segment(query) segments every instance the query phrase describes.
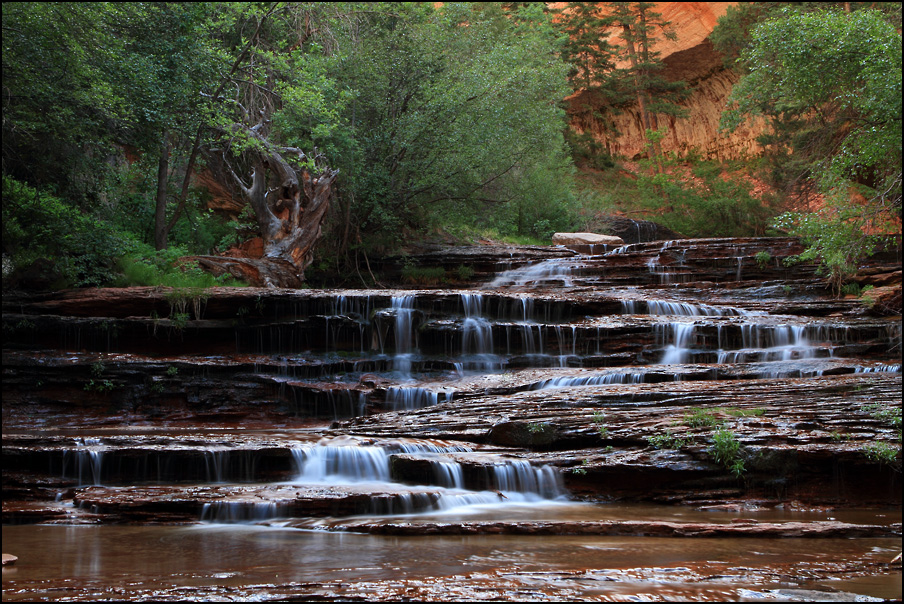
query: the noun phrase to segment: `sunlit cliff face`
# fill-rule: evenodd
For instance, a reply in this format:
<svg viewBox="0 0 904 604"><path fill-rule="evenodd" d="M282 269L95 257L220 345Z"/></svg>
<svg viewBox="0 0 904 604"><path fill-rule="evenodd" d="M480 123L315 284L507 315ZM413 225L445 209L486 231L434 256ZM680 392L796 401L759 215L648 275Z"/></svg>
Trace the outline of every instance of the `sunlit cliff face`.
<svg viewBox="0 0 904 604"><path fill-rule="evenodd" d="M668 133L662 143L663 151L681 154L695 148L704 158L731 159L757 154L760 150L754 138L761 132L761 123L724 133L719 132L719 120L732 87L739 79L738 74L724 67L721 55L715 51L708 39L718 20L734 2L659 2L654 9L670 22L677 36L676 40L660 40L655 47L665 62L665 77L675 81L684 80L694 91L682 105L688 111L689 117L677 120L660 115L660 126L667 125ZM572 125L580 132L589 132L613 154L628 157L640 156L644 153L645 143L641 118L636 107L630 107L619 114L609 116L619 134L615 137L605 131L601 122L584 112L577 111L578 106L588 103L587 94L580 92L569 99L572 105ZM611 36L609 41L618 42L617 36Z"/></svg>

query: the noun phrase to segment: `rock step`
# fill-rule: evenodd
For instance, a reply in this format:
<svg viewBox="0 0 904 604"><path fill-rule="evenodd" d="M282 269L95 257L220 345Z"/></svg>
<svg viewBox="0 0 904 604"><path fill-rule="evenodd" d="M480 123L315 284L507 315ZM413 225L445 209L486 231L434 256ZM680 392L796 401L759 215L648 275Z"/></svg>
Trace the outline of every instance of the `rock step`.
<svg viewBox="0 0 904 604"><path fill-rule="evenodd" d="M700 445L713 433L715 424L725 424L746 445L807 448L826 445L844 449L843 443L886 441L893 445L898 435L893 418L875 418L876 409L900 408L901 373L877 373L799 378L660 382L643 384L591 385L516 392L511 394L476 395L406 412L393 412L343 421L342 429L358 436L383 437L391 435L413 438L435 438L537 448L541 450L614 446L650 447L649 439L671 431L680 436L701 437ZM494 425L513 420L527 426L547 426L533 431L549 438L538 448L527 437L522 443L495 442L491 436ZM700 426L687 425L693 415L701 415ZM605 436L600 436L600 427L606 427Z"/></svg>
<svg viewBox="0 0 904 604"><path fill-rule="evenodd" d="M529 354L539 353L588 355L626 348L634 351L670 344L676 329L693 330L693 345L714 350L765 347L793 344L797 341L839 345L851 343L877 342L884 346L902 336L900 322L881 319L816 320L784 316L719 316L643 314L636 311L653 307L653 301L626 305L623 309L637 314L618 314L558 323L500 321L483 318L433 318L413 316L401 342L395 330L395 318L367 326L343 317L315 317L304 320L239 328L213 321L194 321L184 333L155 337L146 325L139 330L141 335L123 336L131 329L116 325L130 321L98 322L91 320L70 321L60 317L36 324L32 337L36 346L51 349L100 351L120 350L134 354L161 353L196 355L212 368L230 362L234 366L243 362L248 366L290 364L294 367L309 366L313 371L354 371L353 361L401 351L445 355L453 360L456 355L482 353ZM669 303L655 305L655 309L693 312L701 307L687 304ZM319 360L262 359L262 354L292 356L303 354L309 359L315 354L329 355ZM209 343L210 349L203 356L186 341ZM704 311L718 312L711 307L702 307ZM248 355L245 361L235 355ZM730 307L720 312L735 312Z"/></svg>
<svg viewBox="0 0 904 604"><path fill-rule="evenodd" d="M769 522L743 521L735 523L688 523L645 521L563 521L517 522L429 522L420 521L408 523L386 522L344 524L338 523L328 528L333 531L351 531L371 534L388 535L575 535L655 537L754 538L871 538L899 537L901 533L901 522L889 525L859 524L831 521L795 522Z"/></svg>

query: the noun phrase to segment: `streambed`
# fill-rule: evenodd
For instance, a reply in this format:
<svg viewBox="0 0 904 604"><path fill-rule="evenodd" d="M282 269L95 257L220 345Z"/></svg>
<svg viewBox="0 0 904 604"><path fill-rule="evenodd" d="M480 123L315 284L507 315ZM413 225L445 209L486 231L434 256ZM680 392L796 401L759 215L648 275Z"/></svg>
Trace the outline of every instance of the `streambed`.
<svg viewBox="0 0 904 604"><path fill-rule="evenodd" d="M26 299L4 297L3 550L20 558L3 572L3 600L211 600L322 599L401 600L815 600L837 591L843 599L901 598L900 452L901 330L899 318L870 315L856 300L833 300L807 265L785 268L780 258L800 252L793 239L662 241L576 255L557 248L549 260L514 266L508 251L482 285L466 290L317 291L217 290L205 299L204 313L177 326L167 319L164 293L148 290L100 290ZM713 456L717 430L738 444L733 467ZM774 266L753 260L763 250L775 258ZM896 451L898 456L870 458L864 451Z"/></svg>

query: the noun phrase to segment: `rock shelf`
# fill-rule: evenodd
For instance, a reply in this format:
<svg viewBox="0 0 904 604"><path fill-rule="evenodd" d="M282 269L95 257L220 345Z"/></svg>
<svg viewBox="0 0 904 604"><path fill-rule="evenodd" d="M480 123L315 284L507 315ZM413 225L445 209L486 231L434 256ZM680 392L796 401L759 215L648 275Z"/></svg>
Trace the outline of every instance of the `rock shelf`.
<svg viewBox="0 0 904 604"><path fill-rule="evenodd" d="M420 266L474 267L469 289L277 290L218 288L197 292L142 288L73 291L41 295L3 294L3 523L57 525L250 525L375 536L491 536L522 539L561 537L744 539L876 539L901 544L901 344L899 259L880 256L862 270L862 279L888 291L881 307L830 295L812 265L783 263L803 248L791 238L662 241L584 248L483 248L421 251L415 259ZM738 514L718 520L606 519L604 507L613 503L681 509L736 509ZM882 522L835 521L827 510L882 510ZM822 510L808 515L781 513L790 508ZM386 259L380 269L391 275L396 260Z"/></svg>

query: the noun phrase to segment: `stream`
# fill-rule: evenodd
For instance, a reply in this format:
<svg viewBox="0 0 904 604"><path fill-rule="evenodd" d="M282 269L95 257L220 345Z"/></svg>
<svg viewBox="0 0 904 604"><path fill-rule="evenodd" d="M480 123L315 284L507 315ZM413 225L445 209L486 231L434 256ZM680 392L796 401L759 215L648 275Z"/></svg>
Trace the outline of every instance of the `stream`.
<svg viewBox="0 0 904 604"><path fill-rule="evenodd" d="M115 290L4 300L3 551L19 558L3 570L3 601L353 600L494 601L815 601L830 597L874 602L901 597L901 489L900 452L901 318L872 315L857 301L828 296L812 265L788 268L781 260L800 252L795 239L660 241L586 250L500 254L476 272L484 281L467 289L214 291L196 304L184 325L167 318L167 298L157 290ZM718 436L735 445L728 463L717 455Z"/></svg>

